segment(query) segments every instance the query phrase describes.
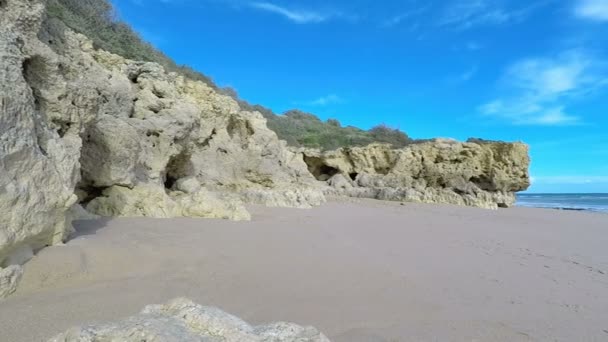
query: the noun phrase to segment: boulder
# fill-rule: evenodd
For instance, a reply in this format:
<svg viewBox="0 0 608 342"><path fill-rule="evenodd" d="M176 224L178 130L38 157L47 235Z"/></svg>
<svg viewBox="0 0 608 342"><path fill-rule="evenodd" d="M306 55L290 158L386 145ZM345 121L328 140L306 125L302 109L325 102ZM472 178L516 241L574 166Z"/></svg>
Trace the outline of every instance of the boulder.
<svg viewBox="0 0 608 342"><path fill-rule="evenodd" d="M256 327L250 325L237 317L224 312L217 308L198 305L186 299L176 299L165 305L154 305L148 306L139 314L118 323L112 324L74 328L49 340L49 342L78 342L111 341L134 342L146 341L167 342L200 342L204 341L215 342L330 342L323 334L314 328L310 327L304 327L291 323L280 322Z"/></svg>

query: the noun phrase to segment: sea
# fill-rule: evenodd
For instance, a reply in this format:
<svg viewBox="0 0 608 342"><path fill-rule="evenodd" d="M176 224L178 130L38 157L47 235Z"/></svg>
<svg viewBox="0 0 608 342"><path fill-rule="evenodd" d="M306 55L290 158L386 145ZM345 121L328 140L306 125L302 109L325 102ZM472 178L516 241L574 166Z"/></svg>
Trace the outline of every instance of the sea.
<svg viewBox="0 0 608 342"><path fill-rule="evenodd" d="M517 199L516 206L526 207L545 208L580 211L587 211L608 213L608 194L604 193L578 193L560 194L554 193L550 194L532 193L527 193L523 194L517 194Z"/></svg>

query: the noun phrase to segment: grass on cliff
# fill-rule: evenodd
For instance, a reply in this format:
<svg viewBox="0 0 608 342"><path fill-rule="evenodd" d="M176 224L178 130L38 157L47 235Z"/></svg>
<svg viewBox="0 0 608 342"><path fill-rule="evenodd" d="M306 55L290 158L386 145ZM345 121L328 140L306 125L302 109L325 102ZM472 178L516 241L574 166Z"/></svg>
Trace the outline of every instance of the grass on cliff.
<svg viewBox="0 0 608 342"><path fill-rule="evenodd" d="M236 93L230 88L220 88L207 76L187 66L177 64L162 52L143 40L132 28L125 23L117 19L113 6L108 0L47 0L47 11L50 18L58 19L71 29L87 36L92 40L95 48L105 50L133 60L156 62L163 66L167 71L179 73L193 80L202 81L217 90L232 97L239 102L242 108L246 110L256 110L262 113L268 121L268 127L277 133L280 139L287 141L288 145L311 147L326 149L335 149L340 147L363 146L376 142L389 143L396 147L402 147L410 143L411 139L402 131L390 128L384 125L379 125L367 131L351 126L344 127L336 120L321 121L317 116L297 110L288 111L283 115L277 115L269 109L259 105L252 105L240 99Z"/></svg>
<svg viewBox="0 0 608 342"><path fill-rule="evenodd" d="M210 78L188 66L177 64L162 52L143 40L130 26L123 22L118 20L112 5L108 0L47 0L47 12L49 16L60 20L67 26L77 32L84 34L92 40L95 48L105 50L133 60L155 62L163 66L166 70L179 73L191 79L204 82L214 88L218 88Z"/></svg>
<svg viewBox="0 0 608 342"><path fill-rule="evenodd" d="M251 105L241 100L240 104L243 109L260 111L267 120L268 127L277 133L280 139L287 141L288 145L319 148L325 150L337 149L341 147L364 146L377 142L382 143L388 143L396 147L404 147L413 141L403 132L397 129L393 129L385 125L378 125L367 131L356 127L350 126L343 127L338 120L332 119L325 121L320 120L317 116L297 110L291 110L281 115L277 115L270 110L260 105Z"/></svg>

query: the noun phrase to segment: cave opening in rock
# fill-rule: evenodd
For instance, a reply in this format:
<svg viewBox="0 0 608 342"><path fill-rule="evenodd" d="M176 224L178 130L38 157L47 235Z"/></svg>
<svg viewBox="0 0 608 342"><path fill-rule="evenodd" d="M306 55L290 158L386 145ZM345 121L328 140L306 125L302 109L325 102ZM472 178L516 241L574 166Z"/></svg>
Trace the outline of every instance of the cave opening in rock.
<svg viewBox="0 0 608 342"><path fill-rule="evenodd" d="M354 172L350 173L349 172L349 176L352 181L355 181L358 176L358 173Z"/></svg>
<svg viewBox="0 0 608 342"><path fill-rule="evenodd" d="M24 78L31 89L34 97L34 105L36 111L40 111L42 104L42 98L40 89L43 87L46 78L48 78L46 65L42 57L38 56L34 56L24 60L22 66L22 73Z"/></svg>
<svg viewBox="0 0 608 342"><path fill-rule="evenodd" d="M494 181L487 176L485 175L481 175L479 176L470 178L470 182L474 183L475 184L480 188L483 190L490 191L496 191L497 189L495 183L494 185Z"/></svg>
<svg viewBox="0 0 608 342"><path fill-rule="evenodd" d="M191 156L188 152L184 150L178 154L171 157L167 165L164 176L164 186L167 191L171 190L172 191L178 179L186 177L190 174L192 169Z"/></svg>
<svg viewBox="0 0 608 342"><path fill-rule="evenodd" d="M167 174L165 178L164 185L164 187L168 190L172 189L176 182L177 182L177 178L170 176L172 175Z"/></svg>
<svg viewBox="0 0 608 342"><path fill-rule="evenodd" d="M309 171L317 180L321 181L325 181L329 179L340 172L338 169L325 164L321 158L315 157L304 156L304 160L307 165Z"/></svg>
<svg viewBox="0 0 608 342"><path fill-rule="evenodd" d="M102 197L105 190L110 188L106 186L102 187L101 186L85 185L80 184L76 186L76 193L79 199L79 203L84 207L95 198Z"/></svg>

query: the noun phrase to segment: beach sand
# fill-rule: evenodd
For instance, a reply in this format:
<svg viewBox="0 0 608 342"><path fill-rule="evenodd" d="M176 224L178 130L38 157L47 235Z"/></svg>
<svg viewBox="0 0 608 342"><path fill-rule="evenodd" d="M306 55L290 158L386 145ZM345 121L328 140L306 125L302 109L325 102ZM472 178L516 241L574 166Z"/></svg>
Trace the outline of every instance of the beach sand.
<svg viewBox="0 0 608 342"><path fill-rule="evenodd" d="M254 324L279 320L314 326L336 341L608 341L608 215L537 209L517 208L495 211L451 206L389 203L367 200L335 201L311 210L252 207L253 220L249 222L191 219L118 219L76 222L77 235L65 245L44 249L28 264L18 292L0 304L0 342L43 341L72 326L117 320L139 312L146 304L161 303L176 297L187 297L203 305L217 306Z"/></svg>

